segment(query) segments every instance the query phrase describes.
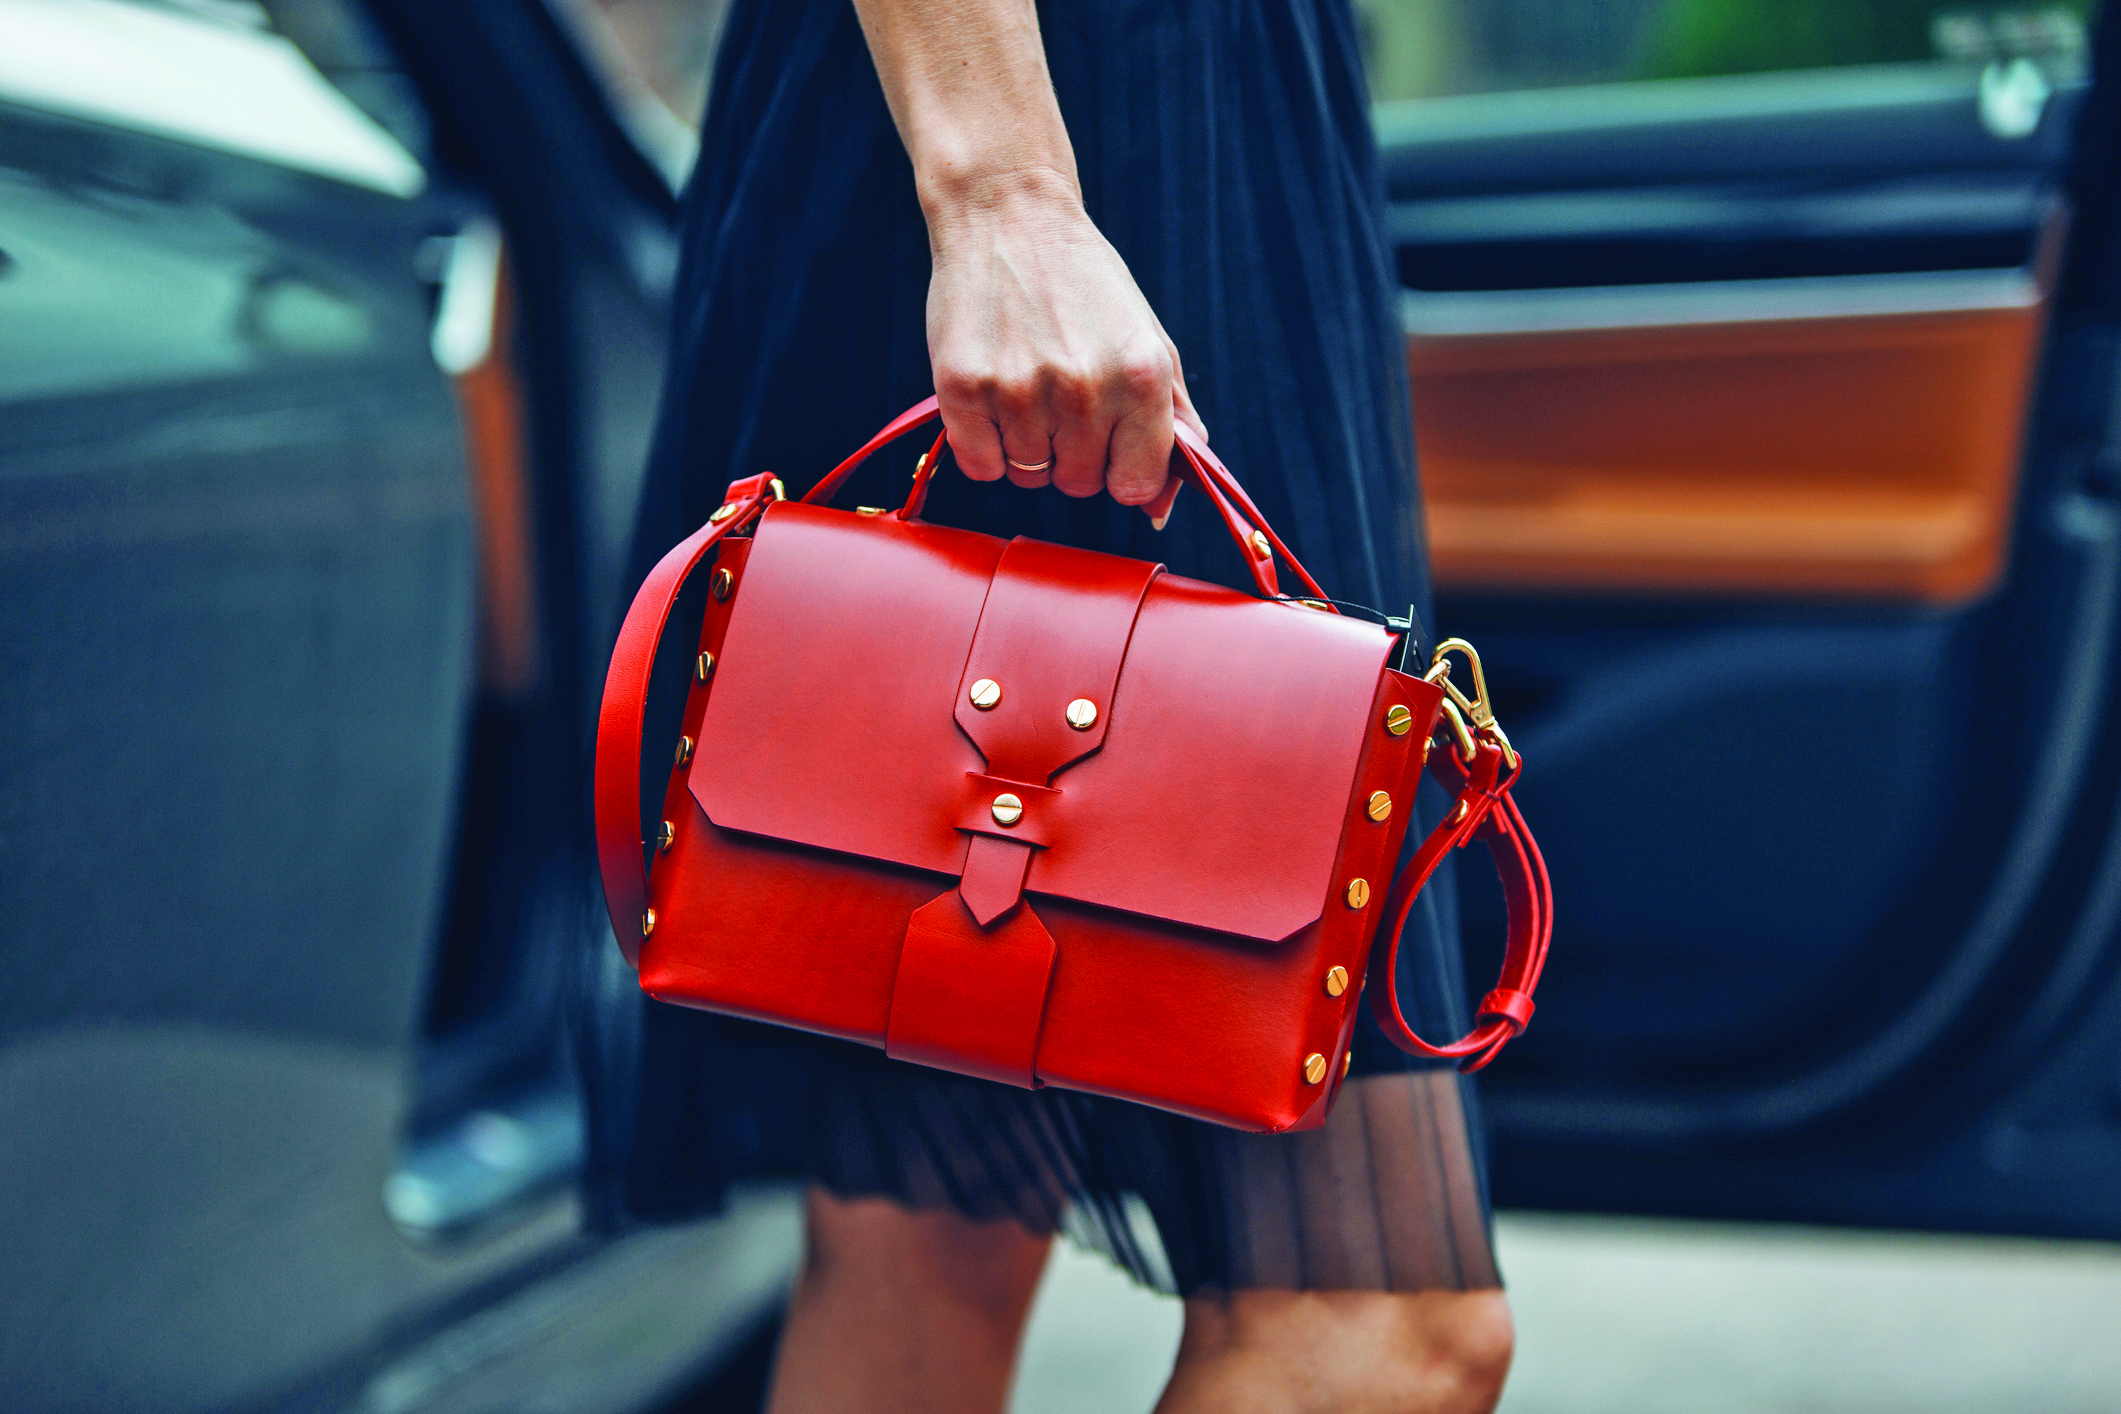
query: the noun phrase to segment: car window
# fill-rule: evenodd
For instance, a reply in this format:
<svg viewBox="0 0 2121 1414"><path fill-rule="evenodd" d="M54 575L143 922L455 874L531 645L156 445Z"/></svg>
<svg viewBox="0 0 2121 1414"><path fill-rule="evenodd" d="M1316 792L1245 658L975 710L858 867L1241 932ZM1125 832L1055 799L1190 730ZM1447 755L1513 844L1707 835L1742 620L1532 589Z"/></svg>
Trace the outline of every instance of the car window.
<svg viewBox="0 0 2121 1414"><path fill-rule="evenodd" d="M423 162L319 73L256 6L226 4L207 10L85 0L78 5L26 7L10 21L9 42L0 48L0 296L0 404L239 376L286 364L374 356L386 324L424 319L424 312L378 300L360 231L394 227L428 180ZM282 227L307 220L348 238L291 241Z"/></svg>
<svg viewBox="0 0 2121 1414"><path fill-rule="evenodd" d="M2097 0L2004 10L1979 9L1931 0L1359 0L1358 7L1374 98L1385 101L1573 86L1898 64L2031 64L2047 82L2077 80L2084 74L2087 25Z"/></svg>

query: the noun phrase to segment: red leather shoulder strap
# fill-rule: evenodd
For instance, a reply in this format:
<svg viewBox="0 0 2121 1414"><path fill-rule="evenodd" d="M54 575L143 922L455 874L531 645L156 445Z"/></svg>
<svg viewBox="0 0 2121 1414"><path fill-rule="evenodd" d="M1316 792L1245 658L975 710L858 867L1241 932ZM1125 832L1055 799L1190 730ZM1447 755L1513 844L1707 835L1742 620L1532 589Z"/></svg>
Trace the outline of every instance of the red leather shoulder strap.
<svg viewBox="0 0 2121 1414"><path fill-rule="evenodd" d="M614 932L629 963L637 966L646 913L645 845L640 836L640 759L645 705L658 644L680 589L692 570L726 535L750 523L779 493L773 477L763 475L732 483L725 504L707 524L673 548L657 564L639 588L624 618L607 675L598 725L595 765L595 820L599 864Z"/></svg>
<svg viewBox="0 0 2121 1414"><path fill-rule="evenodd" d="M1371 1012L1388 1038L1409 1054L1460 1060L1460 1070L1474 1071L1491 1062L1503 1046L1523 1030L1534 1010L1533 994L1545 961L1552 932L1552 889L1541 854L1509 792L1514 779L1503 779L1504 750L1492 739L1480 738L1469 766L1448 745L1432 750L1430 768L1456 795L1456 803L1394 882L1383 923L1374 940L1367 984ZM1398 999L1396 965L1401 936L1415 899L1448 851L1478 838L1488 848L1504 887L1509 935L1498 984L1479 1003L1473 1029L1457 1041L1439 1045L1425 1041L1407 1024Z"/></svg>

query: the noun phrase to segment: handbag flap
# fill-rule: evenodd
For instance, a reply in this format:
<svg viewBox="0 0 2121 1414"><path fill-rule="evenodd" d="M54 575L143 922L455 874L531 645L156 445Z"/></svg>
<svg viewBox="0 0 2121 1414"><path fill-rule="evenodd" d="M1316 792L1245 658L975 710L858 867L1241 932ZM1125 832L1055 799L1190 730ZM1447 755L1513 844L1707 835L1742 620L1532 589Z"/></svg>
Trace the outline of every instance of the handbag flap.
<svg viewBox="0 0 2121 1414"><path fill-rule="evenodd" d="M1016 836L1037 843L1024 889L1269 942L1285 939L1319 918L1328 897L1371 706L1392 639L1380 627L1157 573L1112 653L1124 655L1096 748L1024 796L1028 818ZM968 659L1005 541L947 527L781 502L764 515L742 571L688 783L701 809L716 826L951 875L963 870L969 829L985 828L997 781L958 719ZM1083 556L1085 577L1114 557L1038 545L1042 558ZM831 927L832 899L817 899L818 923Z"/></svg>

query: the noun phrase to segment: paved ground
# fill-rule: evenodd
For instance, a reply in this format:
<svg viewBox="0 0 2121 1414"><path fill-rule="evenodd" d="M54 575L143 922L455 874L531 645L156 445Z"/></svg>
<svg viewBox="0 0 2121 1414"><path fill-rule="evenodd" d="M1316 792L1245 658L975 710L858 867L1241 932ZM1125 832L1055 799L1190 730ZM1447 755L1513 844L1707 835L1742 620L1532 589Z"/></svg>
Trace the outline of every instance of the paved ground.
<svg viewBox="0 0 2121 1414"><path fill-rule="evenodd" d="M1519 1359L1502 1409L1511 1414L1995 1414L2113 1414L2121 1409L2121 1247L1505 1214L1497 1237L1519 1324ZM1178 1304L1142 1293L1099 1261L1066 1248L1049 1271L1034 1317L1013 1414L1146 1414L1168 1369L1179 1330Z"/></svg>

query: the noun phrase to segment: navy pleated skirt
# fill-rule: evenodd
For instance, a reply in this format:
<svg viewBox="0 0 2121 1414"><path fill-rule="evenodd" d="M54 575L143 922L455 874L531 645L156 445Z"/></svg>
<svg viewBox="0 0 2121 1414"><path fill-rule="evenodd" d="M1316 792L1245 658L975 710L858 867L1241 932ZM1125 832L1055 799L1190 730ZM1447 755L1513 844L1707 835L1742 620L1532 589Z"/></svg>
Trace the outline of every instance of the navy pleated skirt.
<svg viewBox="0 0 2121 1414"><path fill-rule="evenodd" d="M645 1003L636 1063L609 1069L598 1103L598 1155L635 1215L676 1216L710 1209L732 1178L796 1171L836 1189L1070 1231L1156 1287L1464 1287L1494 1282L1469 1091L1453 1073L1419 1067L1361 1022L1351 1082L1328 1126L1302 1136L1244 1136L1133 1105L1056 1091L1023 1091L905 1066L866 1049ZM1044 43L1092 218L1124 259L1175 343L1214 447L1329 594L1389 612L1431 618L1396 282L1353 17L1345 0L1061 0L1039 6ZM634 577L718 505L730 480L772 470L797 493L932 387L924 327L930 253L912 176L849 0L738 0L722 39L697 168L685 196L670 370L644 498ZM931 491L926 518L1002 536L1024 535L1157 561L1195 578L1248 587L1244 565L1205 498L1184 494L1161 534L1135 509L944 474ZM1465 1022L1451 881L1438 879L1408 928L1404 982L1425 1033L1456 1036ZM904 499L917 449L911 440L858 471L843 504L892 505Z"/></svg>

